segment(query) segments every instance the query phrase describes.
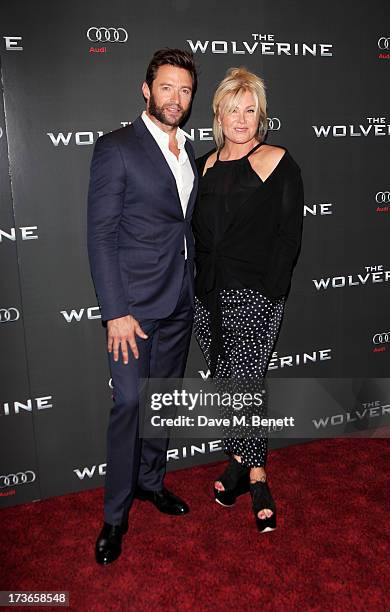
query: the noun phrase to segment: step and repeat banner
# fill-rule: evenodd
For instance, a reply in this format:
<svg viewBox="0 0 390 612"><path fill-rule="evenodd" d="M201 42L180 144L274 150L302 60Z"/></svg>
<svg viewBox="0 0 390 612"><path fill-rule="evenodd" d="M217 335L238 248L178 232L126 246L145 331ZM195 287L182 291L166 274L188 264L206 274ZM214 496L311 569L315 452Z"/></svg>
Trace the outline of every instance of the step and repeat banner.
<svg viewBox="0 0 390 612"><path fill-rule="evenodd" d="M213 148L211 102L216 86L231 66L245 66L266 80L269 108L268 143L285 146L301 167L305 188L305 213L302 251L294 275L282 329L269 369L269 377L356 378L363 380L354 406L384 407L390 399L390 389L384 381L389 372L390 338L389 300L390 260L388 243L390 215L389 136L390 10L385 0L373 7L364 1L331 2L243 0L238 4L230 0L178 0L131 2L127 0L68 2L5 0L1 4L0 37L1 80L0 115L0 242L1 264L0 323L1 356L0 389L0 507L99 486L104 483L106 423L113 399L105 350L105 334L89 272L86 248L86 199L93 146L99 136L132 122L144 108L141 87L152 52L167 45L193 51L199 70L199 88L185 130L199 156ZM220 439L172 440L168 454L168 470L222 458ZM191 378L207 378L207 367L194 340L186 373ZM292 442L271 440L271 449ZM383 377L383 388L369 383Z"/></svg>

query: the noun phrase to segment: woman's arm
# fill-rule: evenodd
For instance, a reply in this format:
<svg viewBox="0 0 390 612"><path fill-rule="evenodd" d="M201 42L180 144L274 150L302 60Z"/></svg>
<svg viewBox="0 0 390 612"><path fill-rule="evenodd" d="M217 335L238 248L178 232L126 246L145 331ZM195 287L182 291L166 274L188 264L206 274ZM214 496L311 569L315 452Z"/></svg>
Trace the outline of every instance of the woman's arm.
<svg viewBox="0 0 390 612"><path fill-rule="evenodd" d="M280 206L280 213L277 232L269 259L268 273L265 282L267 293L270 297L279 298L287 294L290 284L293 268L295 264L301 243L303 218L304 196L303 184L300 169L296 165L294 169L289 171L284 181L282 199Z"/></svg>

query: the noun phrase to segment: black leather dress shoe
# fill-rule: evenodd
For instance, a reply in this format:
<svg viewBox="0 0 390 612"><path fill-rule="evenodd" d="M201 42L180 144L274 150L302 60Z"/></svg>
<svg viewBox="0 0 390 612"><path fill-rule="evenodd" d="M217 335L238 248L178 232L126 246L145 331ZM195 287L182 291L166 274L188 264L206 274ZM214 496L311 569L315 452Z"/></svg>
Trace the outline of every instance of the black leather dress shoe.
<svg viewBox="0 0 390 612"><path fill-rule="evenodd" d="M161 491L147 491L137 487L135 497L143 501L151 501L160 512L172 515L183 515L189 513L189 506L182 500L164 487Z"/></svg>
<svg viewBox="0 0 390 612"><path fill-rule="evenodd" d="M96 542L95 553L96 563L103 565L108 565L117 559L121 553L122 536L128 531L128 524L126 523L116 526L106 523L105 522Z"/></svg>

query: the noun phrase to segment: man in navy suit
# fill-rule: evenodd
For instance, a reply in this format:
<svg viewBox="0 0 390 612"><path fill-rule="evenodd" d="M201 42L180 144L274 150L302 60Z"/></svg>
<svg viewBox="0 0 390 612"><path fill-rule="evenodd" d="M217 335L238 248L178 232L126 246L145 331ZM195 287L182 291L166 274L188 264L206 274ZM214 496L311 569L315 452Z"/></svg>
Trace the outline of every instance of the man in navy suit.
<svg viewBox="0 0 390 612"><path fill-rule="evenodd" d="M192 147L179 126L189 114L197 83L197 74L192 54L176 49L162 49L155 53L148 67L142 90L147 110L129 126L104 135L96 143L92 160L88 204L88 247L91 270L103 320L107 322L107 344L114 389L114 405L111 411L107 435L107 465L104 507L104 524L96 543L95 553L98 564L109 564L121 554L122 537L127 531L129 510L135 496L153 503L159 511L180 516L188 512L187 504L164 487L168 439L141 439L139 435L139 379L183 377L190 341L193 317L193 264L194 248L190 223L196 196L198 182Z"/></svg>

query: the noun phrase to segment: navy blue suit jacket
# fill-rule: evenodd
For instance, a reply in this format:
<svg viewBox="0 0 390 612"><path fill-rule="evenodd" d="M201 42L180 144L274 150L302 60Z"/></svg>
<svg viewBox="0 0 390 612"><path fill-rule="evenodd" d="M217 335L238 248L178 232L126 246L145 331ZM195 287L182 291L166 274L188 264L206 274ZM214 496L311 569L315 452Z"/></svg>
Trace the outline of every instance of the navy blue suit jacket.
<svg viewBox="0 0 390 612"><path fill-rule="evenodd" d="M191 144L187 140L185 147L194 172L194 183L184 218L175 179L158 145L139 116L133 124L102 136L96 142L92 159L88 203L88 250L92 275L103 321L131 314L138 319L157 319L169 316L175 308L181 289L185 262L184 253L184 235L187 243L187 260L193 300L193 268L194 246L191 228L191 219L197 192L198 178Z"/></svg>

